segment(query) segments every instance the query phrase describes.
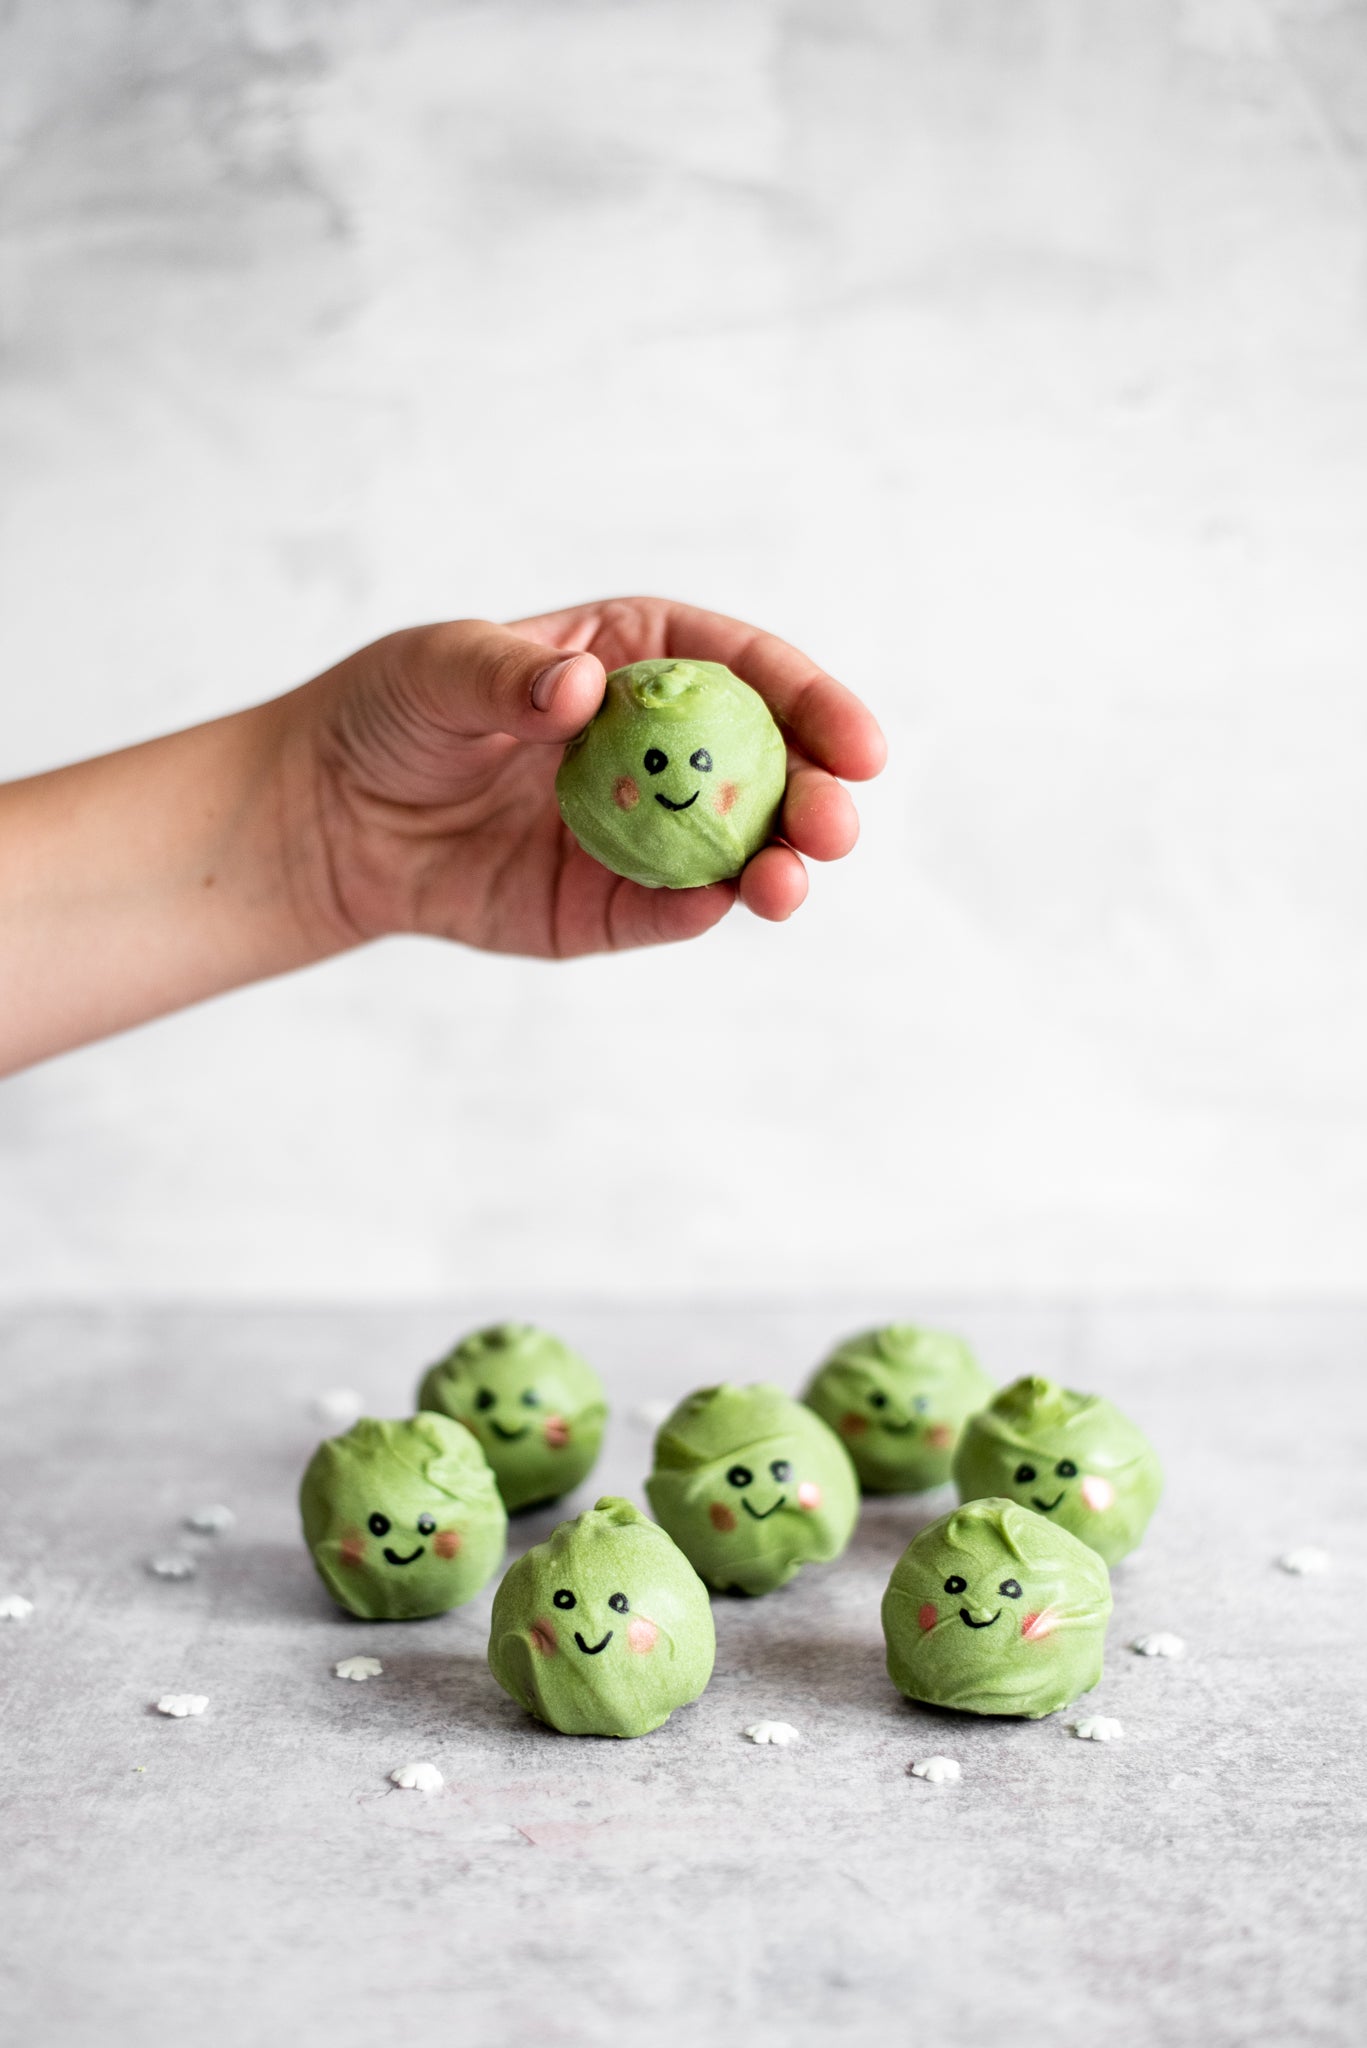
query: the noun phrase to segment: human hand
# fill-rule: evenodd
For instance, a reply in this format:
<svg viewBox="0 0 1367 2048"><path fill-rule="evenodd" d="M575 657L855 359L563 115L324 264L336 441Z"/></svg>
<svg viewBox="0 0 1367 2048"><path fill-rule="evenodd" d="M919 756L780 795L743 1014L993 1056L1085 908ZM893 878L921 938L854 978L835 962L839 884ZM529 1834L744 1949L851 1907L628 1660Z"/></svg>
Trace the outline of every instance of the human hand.
<svg viewBox="0 0 1367 2048"><path fill-rule="evenodd" d="M318 846L301 868L315 877L316 918L334 945L402 931L433 934L490 950L557 958L694 937L718 922L737 898L763 919L784 921L807 895L804 858L826 862L848 854L857 839L857 813L843 782L869 779L882 769L886 749L876 721L856 697L785 642L726 616L661 599L606 600L502 626L476 620L412 629L373 643L295 694L291 754ZM778 840L757 852L737 880L690 890L647 889L606 870L581 849L561 820L553 786L565 743L587 724L601 702L607 670L659 656L723 662L765 698L789 745L789 775Z"/></svg>

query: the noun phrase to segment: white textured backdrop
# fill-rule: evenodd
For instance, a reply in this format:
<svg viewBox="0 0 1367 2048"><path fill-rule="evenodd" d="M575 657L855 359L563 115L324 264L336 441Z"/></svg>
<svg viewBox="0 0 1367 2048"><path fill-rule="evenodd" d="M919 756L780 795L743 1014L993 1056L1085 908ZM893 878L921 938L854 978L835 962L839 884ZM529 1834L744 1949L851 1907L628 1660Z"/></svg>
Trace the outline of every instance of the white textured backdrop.
<svg viewBox="0 0 1367 2048"><path fill-rule="evenodd" d="M692 949L552 969L399 941L62 1060L0 1088L0 1291L10 1294L538 1291L868 1289L871 1308L913 1305L920 1290L1356 1291L1367 1239L1367 10L1361 0L834 0L383 0L10 0L0 6L1 774L40 768L270 695L394 624L653 588L753 617L803 644L875 703L894 747L859 850L781 931L742 918Z"/></svg>

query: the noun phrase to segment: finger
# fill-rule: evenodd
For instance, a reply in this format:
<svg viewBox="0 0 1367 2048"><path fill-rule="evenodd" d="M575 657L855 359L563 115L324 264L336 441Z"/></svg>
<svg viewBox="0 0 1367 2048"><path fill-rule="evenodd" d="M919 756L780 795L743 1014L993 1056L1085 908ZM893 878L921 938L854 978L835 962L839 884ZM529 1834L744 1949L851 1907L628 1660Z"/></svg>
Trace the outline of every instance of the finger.
<svg viewBox="0 0 1367 2048"><path fill-rule="evenodd" d="M614 893L608 912L608 928L612 946L623 949L656 944L680 942L698 937L719 923L736 901L737 884L730 882L683 890L649 889L623 879Z"/></svg>
<svg viewBox="0 0 1367 2048"><path fill-rule="evenodd" d="M805 752L834 774L848 780L866 780L878 774L886 762L887 745L876 719L859 698L787 642L733 617L666 599L635 597L603 600L518 622L520 630L553 646L594 646L609 668L663 655L721 661L756 689Z"/></svg>
<svg viewBox="0 0 1367 2048"><path fill-rule="evenodd" d="M847 855L859 840L859 819L854 803L844 785L810 762L799 761L791 766L782 812L782 835L801 855L820 861L832 861Z"/></svg>
<svg viewBox="0 0 1367 2048"><path fill-rule="evenodd" d="M789 846L775 843L760 850L743 870L739 883L740 901L754 914L767 921L784 922L802 905L808 892L806 871L800 858Z"/></svg>
<svg viewBox="0 0 1367 2048"><path fill-rule="evenodd" d="M566 652L487 620L461 620L421 630L417 670L429 713L451 734L470 738L502 733L519 739L563 743L582 730L600 706L605 688L605 669L596 655L585 651Z"/></svg>

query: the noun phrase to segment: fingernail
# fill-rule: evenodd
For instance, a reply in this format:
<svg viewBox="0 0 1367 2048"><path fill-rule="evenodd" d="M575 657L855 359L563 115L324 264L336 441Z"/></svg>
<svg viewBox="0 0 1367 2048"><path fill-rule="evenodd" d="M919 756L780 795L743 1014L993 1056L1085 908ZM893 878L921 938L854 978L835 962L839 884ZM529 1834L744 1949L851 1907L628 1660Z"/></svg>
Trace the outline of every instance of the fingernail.
<svg viewBox="0 0 1367 2048"><path fill-rule="evenodd" d="M531 699L534 708L543 711L549 710L565 675L578 659L578 654L563 659L541 672L532 686Z"/></svg>

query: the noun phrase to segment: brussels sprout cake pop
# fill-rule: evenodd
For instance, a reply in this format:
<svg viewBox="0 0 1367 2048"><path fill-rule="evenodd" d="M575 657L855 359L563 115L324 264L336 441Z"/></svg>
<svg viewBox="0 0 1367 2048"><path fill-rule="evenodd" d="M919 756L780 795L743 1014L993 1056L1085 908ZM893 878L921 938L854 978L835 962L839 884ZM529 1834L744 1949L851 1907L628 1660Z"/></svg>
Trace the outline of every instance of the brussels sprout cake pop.
<svg viewBox="0 0 1367 2048"><path fill-rule="evenodd" d="M1106 1398L1070 1391L1042 1377L1023 1377L1004 1389L968 1423L954 1458L952 1473L962 1499L1003 1495L1015 1499L1082 1540L1113 1565L1139 1544L1160 1496L1163 1480L1156 1452L1144 1434Z"/></svg>
<svg viewBox="0 0 1367 2048"><path fill-rule="evenodd" d="M966 1343L957 1337L907 1324L896 1324L863 1332L842 1342L812 1377L803 1399L842 1438L865 1490L882 1493L922 1491L948 1481L953 1449L964 1420L990 1398L994 1388Z"/></svg>
<svg viewBox="0 0 1367 2048"><path fill-rule="evenodd" d="M817 1415L776 1387L760 1383L743 1387L722 1384L687 1395L660 1427L655 1444L655 1466L645 1488L653 1511L696 1569L714 1587L761 1595L787 1583L806 1562L831 1560L845 1550L856 1523L859 1501L857 1476L842 1443Z"/></svg>
<svg viewBox="0 0 1367 2048"><path fill-rule="evenodd" d="M714 1666L715 1636L709 1598L701 1580L669 1537L626 1500L605 1496L592 1509L562 1524L509 1568L494 1598L488 1655L494 1679L526 1710L563 1733L631 1737L647 1734L704 1691Z"/></svg>
<svg viewBox="0 0 1367 2048"><path fill-rule="evenodd" d="M900 1691L913 1700L968 1712L1038 1718L1070 1703L1100 1678L1105 1630L1112 1604L1108 1572L1096 1553L1042 1516L1007 1499L979 1499L953 1510L915 1537L894 1569L881 1605L889 1675Z"/></svg>
<svg viewBox="0 0 1367 2048"><path fill-rule="evenodd" d="M608 869L648 887L692 888L735 876L774 832L786 782L786 745L762 697L723 665L702 661L646 660L611 672L601 707L587 728L567 746L556 784L562 817L584 850Z"/></svg>
<svg viewBox="0 0 1367 2048"><path fill-rule="evenodd" d="M305 1471L299 1492L303 1532L317 1571L336 1600L353 1614L366 1619L412 1619L443 1613L472 1599L490 1579L504 1555L507 1514L485 1457L470 1433L439 1414L389 1421L361 1418L348 1433L320 1443Z"/></svg>
<svg viewBox="0 0 1367 2048"><path fill-rule="evenodd" d="M452 1417L476 1436L494 1472L509 1512L561 1497L584 1479L597 1459L607 1414L605 1391L595 1371L561 1340L529 1324L509 1322L472 1332L426 1373L419 1388L418 1405Z"/></svg>

